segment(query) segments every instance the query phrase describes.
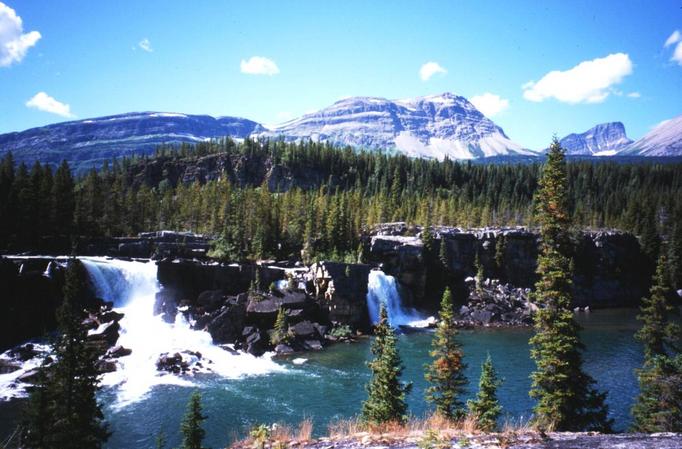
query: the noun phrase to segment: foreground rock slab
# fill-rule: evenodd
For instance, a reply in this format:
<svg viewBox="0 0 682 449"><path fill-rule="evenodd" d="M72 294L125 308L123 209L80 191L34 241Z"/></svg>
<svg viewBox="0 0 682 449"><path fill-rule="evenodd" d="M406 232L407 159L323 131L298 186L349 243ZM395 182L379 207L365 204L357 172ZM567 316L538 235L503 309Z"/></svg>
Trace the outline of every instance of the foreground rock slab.
<svg viewBox="0 0 682 449"><path fill-rule="evenodd" d="M506 433L474 434L463 433L446 441L440 441L437 447L457 449L564 449L678 449L682 448L682 434L617 434L571 433L567 432L555 433L549 433L544 439L535 433L522 433L508 432ZM365 434L346 439L338 439L324 438L312 442L299 444L298 447L309 449L337 449L386 448L419 449L421 435L412 435L399 437L388 435L373 435Z"/></svg>

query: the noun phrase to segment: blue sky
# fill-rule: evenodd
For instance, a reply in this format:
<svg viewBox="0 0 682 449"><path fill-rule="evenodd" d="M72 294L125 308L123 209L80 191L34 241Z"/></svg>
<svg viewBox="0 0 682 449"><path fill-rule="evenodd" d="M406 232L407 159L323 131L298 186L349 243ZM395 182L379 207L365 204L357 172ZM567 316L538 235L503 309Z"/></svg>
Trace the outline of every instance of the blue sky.
<svg viewBox="0 0 682 449"><path fill-rule="evenodd" d="M0 134L70 119L146 110L242 116L264 123L276 123L326 106L345 96L365 95L398 98L451 92L471 98L488 99L483 107L513 140L534 149L547 145L553 133L581 132L600 122L623 121L630 138L639 138L654 125L682 113L682 36L672 34L682 28L682 3L678 1L441 1L184 1L0 0ZM429 79L420 77L420 68L429 61L434 69Z"/></svg>

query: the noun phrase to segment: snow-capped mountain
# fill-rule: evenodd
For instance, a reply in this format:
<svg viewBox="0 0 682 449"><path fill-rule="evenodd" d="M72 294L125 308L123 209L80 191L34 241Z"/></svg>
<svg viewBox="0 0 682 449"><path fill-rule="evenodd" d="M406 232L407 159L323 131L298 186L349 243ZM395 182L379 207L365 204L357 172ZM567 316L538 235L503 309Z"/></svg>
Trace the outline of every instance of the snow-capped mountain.
<svg viewBox="0 0 682 449"><path fill-rule="evenodd" d="M77 170L100 165L104 161L124 156L150 154L162 143L194 143L226 136L245 138L264 129L260 124L247 119L232 117L222 117L216 118L205 115L191 115L172 113L142 112L109 116L92 119L64 122L28 130L0 135L0 155L12 150L15 160L29 164L36 160L56 164L65 159Z"/></svg>
<svg viewBox="0 0 682 449"><path fill-rule="evenodd" d="M469 159L505 155L537 155L508 138L502 129L476 109L466 98L448 93L393 101L377 97L353 97L341 100L326 108L273 127L259 136L266 137L280 137L290 141L306 139L363 148L394 150L411 156L441 159L447 156L451 159Z"/></svg>
<svg viewBox="0 0 682 449"><path fill-rule="evenodd" d="M650 156L682 156L682 115L676 117L661 123L640 139L636 141L623 150L619 155Z"/></svg>
<svg viewBox="0 0 682 449"><path fill-rule="evenodd" d="M621 122L612 122L597 125L584 133L576 134L570 134L560 140L560 144L566 151L567 155L577 155L608 156L615 155L634 141L627 137L624 126Z"/></svg>

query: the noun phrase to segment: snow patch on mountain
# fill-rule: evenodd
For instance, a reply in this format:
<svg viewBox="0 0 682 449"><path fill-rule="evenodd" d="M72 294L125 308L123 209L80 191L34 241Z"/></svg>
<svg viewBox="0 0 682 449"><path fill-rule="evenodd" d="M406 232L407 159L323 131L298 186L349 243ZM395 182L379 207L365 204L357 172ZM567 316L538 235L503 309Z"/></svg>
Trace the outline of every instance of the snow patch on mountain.
<svg viewBox="0 0 682 449"><path fill-rule="evenodd" d="M508 138L502 129L476 109L466 98L449 93L445 94L394 100L377 97L355 97L345 98L322 110L285 122L259 134L258 137L282 138L288 141L312 140L369 149L381 149L392 150L415 157L442 159L470 159L503 155L537 155Z"/></svg>
<svg viewBox="0 0 682 449"><path fill-rule="evenodd" d="M682 115L676 117L662 122L655 127L643 137L630 145L619 154L626 155L651 156L682 156Z"/></svg>
<svg viewBox="0 0 682 449"><path fill-rule="evenodd" d="M569 155L613 156L633 142L626 136L624 125L620 122L611 122L597 125L584 133L576 134L570 134L560 140L560 145L567 151L565 152Z"/></svg>

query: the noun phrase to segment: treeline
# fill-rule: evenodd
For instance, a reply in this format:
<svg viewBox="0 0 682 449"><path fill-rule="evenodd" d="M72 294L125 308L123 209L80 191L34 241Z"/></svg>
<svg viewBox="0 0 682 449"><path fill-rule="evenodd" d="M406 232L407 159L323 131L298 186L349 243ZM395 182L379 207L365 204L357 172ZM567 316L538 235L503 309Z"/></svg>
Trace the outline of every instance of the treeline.
<svg viewBox="0 0 682 449"><path fill-rule="evenodd" d="M273 141L239 143L227 139L190 146L158 149L156 156L117 161L74 179L65 162L55 171L48 165L16 166L10 153L0 162L0 248L27 249L39 244L39 236L122 236L155 229L188 230L222 237L214 255L229 259L268 257L300 257L302 249L306 258L355 259L361 231L379 222L400 221L469 227L516 225L534 226L533 199L541 172L540 164L495 165L413 159L404 156L358 151L310 142L295 144ZM682 172L680 165L596 163L583 161L568 164L568 210L576 226L597 228L612 227L652 236L668 235L681 212ZM292 187L285 189L275 177L248 172L237 177L226 171L217 179L201 182L182 183L182 178L163 171L158 179L142 176L149 164L172 164L189 167L208 156L220 156L243 165L250 164L267 173L263 167L281 167L290 177Z"/></svg>

